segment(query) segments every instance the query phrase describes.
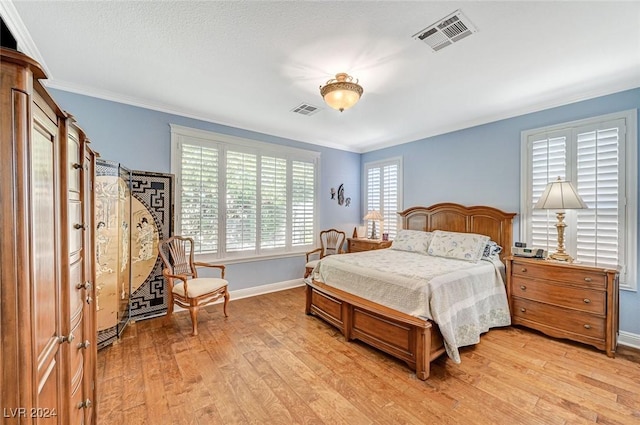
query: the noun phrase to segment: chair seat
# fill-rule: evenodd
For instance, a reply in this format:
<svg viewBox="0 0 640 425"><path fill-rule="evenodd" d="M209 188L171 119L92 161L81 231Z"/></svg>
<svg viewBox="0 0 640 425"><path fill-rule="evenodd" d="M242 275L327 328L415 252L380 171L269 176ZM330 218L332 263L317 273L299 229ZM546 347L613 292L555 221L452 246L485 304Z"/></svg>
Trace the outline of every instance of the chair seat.
<svg viewBox="0 0 640 425"><path fill-rule="evenodd" d="M313 260L308 262L307 262L305 266L307 268L314 269L319 262L321 260Z"/></svg>
<svg viewBox="0 0 640 425"><path fill-rule="evenodd" d="M223 287L228 285L228 281L220 278L196 278L188 280L188 298L196 298L207 293L215 291ZM172 292L184 297L184 282L180 280L180 283L174 285Z"/></svg>

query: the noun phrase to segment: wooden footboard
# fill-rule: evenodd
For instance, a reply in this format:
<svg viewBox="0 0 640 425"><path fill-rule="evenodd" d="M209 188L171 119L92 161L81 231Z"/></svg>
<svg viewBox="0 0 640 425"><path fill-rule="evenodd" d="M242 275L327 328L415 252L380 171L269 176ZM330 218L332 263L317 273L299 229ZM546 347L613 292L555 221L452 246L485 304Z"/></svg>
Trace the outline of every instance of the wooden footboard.
<svg viewBox="0 0 640 425"><path fill-rule="evenodd" d="M306 297L306 314L316 315L339 329L347 340L358 339L407 363L419 379L426 380L430 373L430 362L445 352L442 336L436 324L430 321L420 319L372 302L316 281L307 284Z"/></svg>

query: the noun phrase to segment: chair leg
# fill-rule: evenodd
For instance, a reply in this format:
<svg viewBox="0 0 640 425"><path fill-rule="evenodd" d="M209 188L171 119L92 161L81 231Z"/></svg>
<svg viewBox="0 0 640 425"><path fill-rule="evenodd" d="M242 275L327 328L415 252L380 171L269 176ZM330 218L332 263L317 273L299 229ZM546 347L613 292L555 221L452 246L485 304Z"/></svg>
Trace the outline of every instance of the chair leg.
<svg viewBox="0 0 640 425"><path fill-rule="evenodd" d="M198 310L198 306L191 306L193 307L189 307L192 323L192 335L197 337L198 333L198 328L197 330L198 323L197 318Z"/></svg>
<svg viewBox="0 0 640 425"><path fill-rule="evenodd" d="M169 322L173 313L174 307L174 302L173 298L171 294L170 293L168 297L167 308L167 312L165 318L166 323L170 323Z"/></svg>
<svg viewBox="0 0 640 425"><path fill-rule="evenodd" d="M305 268L305 273L304 278L306 278L311 274L312 270L313 269L307 268Z"/></svg>
<svg viewBox="0 0 640 425"><path fill-rule="evenodd" d="M228 291L225 287L223 310L225 317L228 317L227 311L227 307L229 300L230 296Z"/></svg>

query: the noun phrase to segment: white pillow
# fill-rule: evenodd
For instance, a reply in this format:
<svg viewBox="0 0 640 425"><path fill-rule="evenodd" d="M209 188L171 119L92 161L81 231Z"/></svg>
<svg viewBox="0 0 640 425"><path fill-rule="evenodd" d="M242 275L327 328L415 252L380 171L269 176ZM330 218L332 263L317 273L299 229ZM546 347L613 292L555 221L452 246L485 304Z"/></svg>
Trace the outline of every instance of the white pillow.
<svg viewBox="0 0 640 425"><path fill-rule="evenodd" d="M398 232L391 245L391 249L404 251L415 252L427 255L426 254L433 235L431 232L427 232L416 230L409 230L403 229Z"/></svg>
<svg viewBox="0 0 640 425"><path fill-rule="evenodd" d="M470 233L461 233L436 230L433 233L433 237L427 251L429 255L463 260L472 262L476 262L480 260L483 254L485 247L490 239L489 236Z"/></svg>

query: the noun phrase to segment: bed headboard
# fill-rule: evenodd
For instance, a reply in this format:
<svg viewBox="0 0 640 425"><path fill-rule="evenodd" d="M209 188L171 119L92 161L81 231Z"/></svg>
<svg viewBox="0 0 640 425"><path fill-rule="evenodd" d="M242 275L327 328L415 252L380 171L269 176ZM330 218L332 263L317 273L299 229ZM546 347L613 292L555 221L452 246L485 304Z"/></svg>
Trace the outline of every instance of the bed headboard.
<svg viewBox="0 0 640 425"><path fill-rule="evenodd" d="M513 242L513 218L516 213L507 213L492 207L484 206L475 206L467 207L453 203L440 203L427 207L412 207L398 213L402 218L402 228L406 229L427 231L440 230L480 234L489 236L494 241L504 248L499 258L503 259L511 254L511 249Z"/></svg>

